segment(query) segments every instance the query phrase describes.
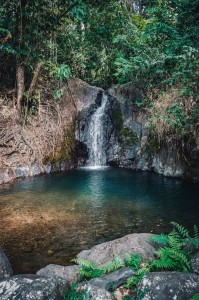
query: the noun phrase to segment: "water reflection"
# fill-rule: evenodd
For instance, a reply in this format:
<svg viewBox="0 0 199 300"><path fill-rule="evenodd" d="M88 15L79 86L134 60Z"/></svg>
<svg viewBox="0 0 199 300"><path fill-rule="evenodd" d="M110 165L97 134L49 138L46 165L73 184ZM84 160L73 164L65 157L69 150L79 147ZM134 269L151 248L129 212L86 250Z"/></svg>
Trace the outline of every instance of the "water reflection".
<svg viewBox="0 0 199 300"><path fill-rule="evenodd" d="M69 171L65 173L35 177L31 180L21 180L15 185L8 185L0 191L0 213L1 217L0 238L0 243L10 258L16 272L33 272L50 263L66 264L80 251L98 243L116 238L132 232L167 232L169 228L169 221L175 220L189 228L194 224L198 224L199 200L199 185L174 179L165 178L154 174L144 173L138 173L128 170L107 168L100 170L88 170L84 169Z"/></svg>

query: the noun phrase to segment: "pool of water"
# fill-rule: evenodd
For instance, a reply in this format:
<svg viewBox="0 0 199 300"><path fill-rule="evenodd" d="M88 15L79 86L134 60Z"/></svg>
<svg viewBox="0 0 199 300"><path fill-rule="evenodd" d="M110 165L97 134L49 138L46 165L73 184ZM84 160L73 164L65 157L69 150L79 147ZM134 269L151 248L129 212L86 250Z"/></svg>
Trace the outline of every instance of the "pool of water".
<svg viewBox="0 0 199 300"><path fill-rule="evenodd" d="M68 265L71 259L79 252L96 244L123 236L130 233L139 232L167 233L170 229L169 221L175 220L190 229L195 224L199 225L199 184L164 177L154 174L122 169L108 168L98 169L87 169L73 170L62 173L35 177L30 180L21 180L13 185L1 187L0 194L0 243L10 260L15 273L30 273L34 272L50 263Z"/></svg>

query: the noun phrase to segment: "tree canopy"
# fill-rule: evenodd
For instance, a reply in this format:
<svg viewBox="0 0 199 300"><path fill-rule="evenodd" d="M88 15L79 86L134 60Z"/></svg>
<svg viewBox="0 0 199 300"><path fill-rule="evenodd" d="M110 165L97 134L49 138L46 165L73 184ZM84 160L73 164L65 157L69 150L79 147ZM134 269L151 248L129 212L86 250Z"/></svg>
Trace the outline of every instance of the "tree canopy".
<svg viewBox="0 0 199 300"><path fill-rule="evenodd" d="M59 80L65 80L71 74L89 82L89 83L107 88L113 84L131 82L148 96L152 90L160 93L173 89L181 90L179 99L191 97L194 107L197 112L199 58L198 51L199 39L198 35L199 29L199 0L110 0L106 1L88 0L54 0L50 1L44 0L0 0L0 71L1 85L8 88L16 87L16 97L19 109L24 94L30 98L35 87L38 75L42 67ZM150 97L146 97L141 105L148 103ZM178 103L174 110L180 109ZM186 117L182 120L186 123Z"/></svg>

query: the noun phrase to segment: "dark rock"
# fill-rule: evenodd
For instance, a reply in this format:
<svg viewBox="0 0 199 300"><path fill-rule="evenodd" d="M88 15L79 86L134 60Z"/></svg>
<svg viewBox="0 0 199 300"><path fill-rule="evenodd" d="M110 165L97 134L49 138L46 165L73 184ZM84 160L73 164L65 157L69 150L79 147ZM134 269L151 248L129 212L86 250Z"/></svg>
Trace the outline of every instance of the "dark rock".
<svg viewBox="0 0 199 300"><path fill-rule="evenodd" d="M98 278L91 279L88 283L93 286L98 286L96 287L102 288L106 290L112 291L126 282L126 281L129 277L133 277L135 274L135 272L128 268L126 268L124 267L109 274L102 277Z"/></svg>
<svg viewBox="0 0 199 300"><path fill-rule="evenodd" d="M170 146L162 142L162 146L158 152L154 156L152 160L152 166L153 170L159 174L163 174L164 176L181 177L184 175L185 171L179 158L179 156L175 149L178 149L178 146L174 147L170 145Z"/></svg>
<svg viewBox="0 0 199 300"><path fill-rule="evenodd" d="M115 254L119 255L121 258L125 258L126 254L127 253L131 254L135 253L139 253L142 257L143 261L150 259L155 259L155 248L147 241L152 234L139 233L141 234L131 234L121 238L108 242L103 243L95 246L89 250L85 250L81 252L77 255L78 258L82 258L96 263L100 266L109 261L113 259Z"/></svg>
<svg viewBox="0 0 199 300"><path fill-rule="evenodd" d="M83 288L88 291L89 295L90 295L92 300L113 300L115 299L112 295L111 293L104 289L99 288L99 287L88 284L85 284ZM89 300L91 299L87 298L85 300L89 299Z"/></svg>
<svg viewBox="0 0 199 300"><path fill-rule="evenodd" d="M64 281L70 282L74 281L77 279L78 275L78 271L80 270L81 266L66 266L68 267L52 264L51 264L41 269L37 272L37 275L49 277L52 277L57 276L62 278L66 280Z"/></svg>
<svg viewBox="0 0 199 300"><path fill-rule="evenodd" d="M3 300L59 300L63 299L63 295L66 284L64 280L58 277L56 278L50 278L34 275L17 275L4 280L0 281L0 299Z"/></svg>
<svg viewBox="0 0 199 300"><path fill-rule="evenodd" d="M191 259L191 264L193 272L199 275L199 251L193 255Z"/></svg>
<svg viewBox="0 0 199 300"><path fill-rule="evenodd" d="M138 297L141 297L141 295L144 295L143 300L187 300L191 298L195 294L199 292L199 276L191 273L169 272L153 272L155 273L150 273L144 277L138 286Z"/></svg>
<svg viewBox="0 0 199 300"><path fill-rule="evenodd" d="M0 281L3 277L4 278L11 276L13 273L12 268L9 261L7 257L3 251L1 247L0 248Z"/></svg>

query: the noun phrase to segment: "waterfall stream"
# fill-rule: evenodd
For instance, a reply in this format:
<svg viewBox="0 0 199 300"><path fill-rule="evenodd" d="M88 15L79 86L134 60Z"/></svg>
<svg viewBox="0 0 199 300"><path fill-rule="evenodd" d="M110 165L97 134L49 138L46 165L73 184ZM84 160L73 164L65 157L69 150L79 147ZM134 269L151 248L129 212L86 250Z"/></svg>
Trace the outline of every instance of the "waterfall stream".
<svg viewBox="0 0 199 300"><path fill-rule="evenodd" d="M89 154L89 158L87 162L87 166L95 166L93 167L102 166L106 166L106 136L104 131L106 130L105 115L105 110L108 97L106 94L103 94L101 104L101 106L97 108L97 109L91 118L88 130L88 142Z"/></svg>

